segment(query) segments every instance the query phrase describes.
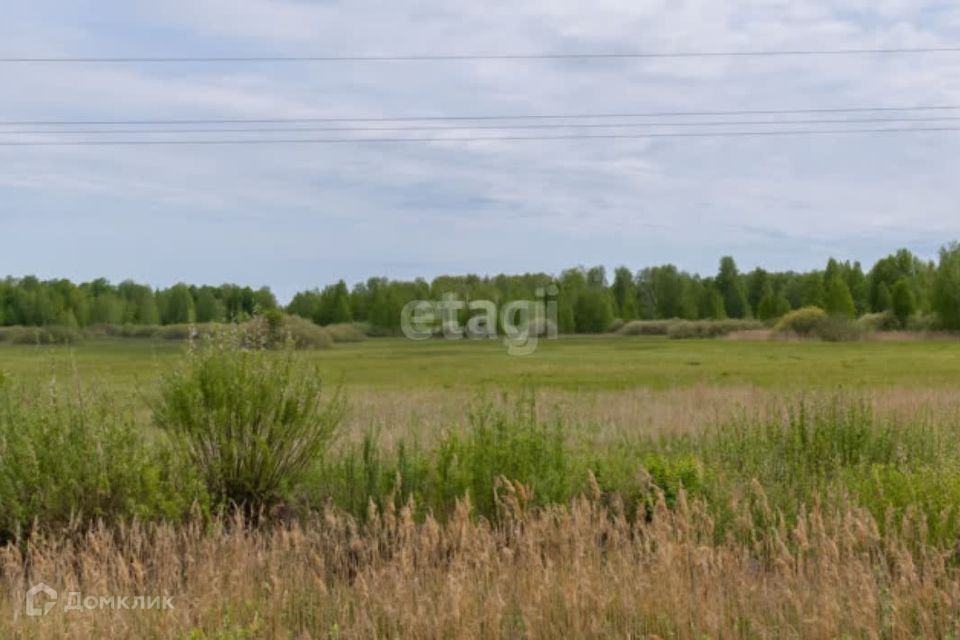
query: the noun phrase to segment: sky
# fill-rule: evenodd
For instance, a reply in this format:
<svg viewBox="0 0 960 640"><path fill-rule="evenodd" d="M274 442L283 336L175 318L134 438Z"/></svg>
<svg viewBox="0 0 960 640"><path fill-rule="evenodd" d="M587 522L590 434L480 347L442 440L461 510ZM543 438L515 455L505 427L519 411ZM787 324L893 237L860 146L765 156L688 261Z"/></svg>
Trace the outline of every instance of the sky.
<svg viewBox="0 0 960 640"><path fill-rule="evenodd" d="M899 134L783 137L554 140L315 145L46 147L0 147L0 274L139 281L162 287L176 282L269 285L283 300L302 289L382 275L402 279L452 273L552 272L580 264L640 267L671 262L686 270L713 274L721 255L734 255L742 270L821 268L830 256L872 262L902 246L932 259L941 245L960 237L960 131ZM960 105L960 52L902 55L582 60L145 64L0 64L0 121L338 118L629 113ZM36 0L6 5L0 25L0 57L371 56L950 47L960 45L960 3L910 0L593 0L346 2L303 0L167 0L163 2ZM75 139L54 135L0 133L0 141ZM508 134L468 128L460 137Z"/></svg>

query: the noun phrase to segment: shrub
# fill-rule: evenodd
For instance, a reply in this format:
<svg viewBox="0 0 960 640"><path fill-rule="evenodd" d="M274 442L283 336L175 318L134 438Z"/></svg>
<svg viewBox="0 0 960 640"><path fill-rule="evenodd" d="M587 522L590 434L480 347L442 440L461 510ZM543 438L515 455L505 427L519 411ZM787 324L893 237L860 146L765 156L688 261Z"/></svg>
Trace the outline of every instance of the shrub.
<svg viewBox="0 0 960 640"><path fill-rule="evenodd" d="M111 337L119 337L122 333L121 325L102 323L87 326L83 331L85 336L94 338Z"/></svg>
<svg viewBox="0 0 960 640"><path fill-rule="evenodd" d="M53 325L41 327L35 327L13 326L0 328L0 341L6 340L13 344L24 345L37 344L41 345L60 344L72 344L80 341L83 337L77 329L70 327Z"/></svg>
<svg viewBox="0 0 960 640"><path fill-rule="evenodd" d="M677 321L670 325L667 334L670 339L710 338L724 336L737 331L745 331L762 329L766 326L761 321L729 319L723 320Z"/></svg>
<svg viewBox="0 0 960 640"><path fill-rule="evenodd" d="M892 312L888 311L869 314L863 316L856 321L860 329L865 332L888 331L892 331L898 329L897 321Z"/></svg>
<svg viewBox="0 0 960 640"><path fill-rule="evenodd" d="M808 337L813 336L819 326L827 316L826 312L819 307L809 306L791 312L782 317L774 327L774 334L793 334Z"/></svg>
<svg viewBox="0 0 960 640"><path fill-rule="evenodd" d="M154 442L148 447L130 416L121 414L106 397L87 395L80 390L66 395L57 387L15 392L0 383L0 539L29 534L33 527L55 531L71 524L89 525L99 518L112 524L135 517L142 519L176 518L184 516L195 501L204 501L201 486L189 469L181 468L162 441Z"/></svg>
<svg viewBox="0 0 960 640"><path fill-rule="evenodd" d="M618 334L628 336L667 335L670 325L678 321L675 319L670 320L636 320L625 323L618 331Z"/></svg>
<svg viewBox="0 0 960 640"><path fill-rule="evenodd" d="M815 337L828 342L844 342L861 340L863 336L863 332L859 325L845 316L834 316L826 316L819 322L814 331Z"/></svg>
<svg viewBox="0 0 960 640"><path fill-rule="evenodd" d="M323 328L329 335L333 342L338 343L344 343L359 342L365 340L367 336L365 332L352 323L338 323L325 326Z"/></svg>
<svg viewBox="0 0 960 640"><path fill-rule="evenodd" d="M829 315L818 307L811 306L796 310L784 316L775 326L773 332L773 336L792 335L808 338L817 338L829 342L852 341L861 339L864 331L862 324L854 321L843 315Z"/></svg>
<svg viewBox="0 0 960 640"><path fill-rule="evenodd" d="M906 329L911 332L926 333L932 332L941 329L941 324L940 319L934 314L929 314L919 313L910 317L907 322Z"/></svg>
<svg viewBox="0 0 960 640"><path fill-rule="evenodd" d="M156 325L139 325L125 324L122 329L122 336L129 338L154 338L160 335L160 327Z"/></svg>
<svg viewBox="0 0 960 640"><path fill-rule="evenodd" d="M324 451L342 417L344 406L339 392L326 404L321 402L319 377L303 370L290 349L278 355L241 347L242 336L224 333L215 336L189 352L183 366L164 377L161 385L160 400L154 408L155 423L162 429L173 434L201 475L211 495L219 506L240 507L251 516L283 499Z"/></svg>
<svg viewBox="0 0 960 640"><path fill-rule="evenodd" d="M255 349L279 349L289 346L295 349L328 348L333 344L333 339L327 330L300 316L283 314L280 310L271 310L246 322L239 326L238 332L244 346Z"/></svg>
<svg viewBox="0 0 960 640"><path fill-rule="evenodd" d="M159 334L161 338L169 340L185 340L189 338L196 332L195 325L185 324L170 324L162 327Z"/></svg>

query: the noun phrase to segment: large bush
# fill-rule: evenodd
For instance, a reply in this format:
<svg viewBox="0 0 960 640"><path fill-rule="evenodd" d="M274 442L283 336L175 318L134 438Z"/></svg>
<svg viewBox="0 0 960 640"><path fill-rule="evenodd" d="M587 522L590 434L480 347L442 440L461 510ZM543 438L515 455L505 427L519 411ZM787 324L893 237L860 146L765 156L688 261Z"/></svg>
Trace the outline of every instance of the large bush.
<svg viewBox="0 0 960 640"><path fill-rule="evenodd" d="M786 334L791 333L800 336L814 336L818 327L827 318L827 314L823 309L813 306L809 306L791 312L782 317L774 327L774 333L781 334Z"/></svg>
<svg viewBox="0 0 960 640"><path fill-rule="evenodd" d="M617 334L629 336L658 335L667 335L670 326L679 321L676 319L670 319L668 320L636 320L628 322L618 329Z"/></svg>
<svg viewBox="0 0 960 640"><path fill-rule="evenodd" d="M859 340L863 335L864 327L845 316L839 315L829 315L819 307L811 306L796 310L785 315L774 327L773 336L795 336L818 339L834 342Z"/></svg>
<svg viewBox="0 0 960 640"><path fill-rule="evenodd" d="M738 331L746 331L763 329L765 325L759 321L736 319L721 320L677 321L669 326L667 335L672 339L712 338L725 336Z"/></svg>
<svg viewBox="0 0 960 640"><path fill-rule="evenodd" d="M305 369L289 348L278 354L243 347L242 335L222 333L190 350L183 365L163 378L159 402L154 406L154 418L159 427L172 434L203 478L211 495L220 506L238 507L252 515L283 499L309 466L316 462L333 436L342 416L344 405L338 392L327 403L321 402L321 383L315 372Z"/></svg>
<svg viewBox="0 0 960 640"><path fill-rule="evenodd" d="M56 386L39 389L14 390L0 379L0 540L27 533L35 527L47 530L58 530L72 524L83 526L99 519L112 523L136 517L141 519L174 518L185 515L195 501L203 499L200 485L187 469L180 468L162 439L147 444L130 416L122 413L108 399L78 391L66 393Z"/></svg>

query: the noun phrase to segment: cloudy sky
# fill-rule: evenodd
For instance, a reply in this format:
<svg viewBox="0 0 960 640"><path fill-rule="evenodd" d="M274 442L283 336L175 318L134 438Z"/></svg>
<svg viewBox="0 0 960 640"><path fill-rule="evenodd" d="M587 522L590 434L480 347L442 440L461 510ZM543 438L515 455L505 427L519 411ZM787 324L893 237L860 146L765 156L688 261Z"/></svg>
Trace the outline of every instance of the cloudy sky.
<svg viewBox="0 0 960 640"><path fill-rule="evenodd" d="M869 262L903 245L931 258L942 243L960 237L960 132L786 137L619 139L227 146L0 147L0 274L137 280L161 286L175 282L269 284L284 299L297 290L345 278L351 282L379 274L397 278L471 272L557 271L576 264L639 267L671 261L690 271L713 272L721 254L733 254L742 267L811 268L834 256ZM135 64L0 64L0 121L250 119L592 114L960 105L960 53L883 56L406 62ZM178 0L147 2L36 0L6 5L0 25L0 57L235 56L343 56L951 47L960 45L960 4L911 0L739 0L450 1ZM493 131L467 128L456 137L614 133L626 130ZM93 137L2 132L0 141L74 140ZM212 135L114 135L110 139L180 139ZM909 115L960 118L960 110ZM899 126L960 126L947 120ZM285 133L282 137L324 137L324 133ZM43 129L2 125L0 131Z"/></svg>

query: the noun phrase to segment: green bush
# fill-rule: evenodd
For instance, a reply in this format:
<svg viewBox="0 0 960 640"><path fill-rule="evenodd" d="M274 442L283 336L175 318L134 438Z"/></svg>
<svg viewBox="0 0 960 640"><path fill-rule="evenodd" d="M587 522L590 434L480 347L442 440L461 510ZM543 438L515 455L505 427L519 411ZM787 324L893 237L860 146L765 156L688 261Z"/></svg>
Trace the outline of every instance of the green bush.
<svg viewBox="0 0 960 640"><path fill-rule="evenodd" d="M670 325L667 334L670 339L712 338L725 336L738 331L746 331L762 329L766 326L760 321L733 319L723 320L677 321Z"/></svg>
<svg viewBox="0 0 960 640"><path fill-rule="evenodd" d="M940 330L941 326L940 319L934 314L917 313L909 318L906 325L908 331L920 333L928 333Z"/></svg>
<svg viewBox="0 0 960 640"><path fill-rule="evenodd" d="M286 315L277 309L262 315L255 317L239 326L238 331L243 344L250 348L282 349L289 346L295 349L314 349L329 348L334 342L328 330L296 315Z"/></svg>
<svg viewBox="0 0 960 640"><path fill-rule="evenodd" d="M326 403L321 402L321 384L314 372L304 370L290 349L278 354L244 348L242 335L224 332L191 349L182 366L165 376L161 384L160 399L154 408L154 418L157 425L172 436L201 475L209 492L219 506L238 507L251 516L285 498L307 470L321 456L342 418L344 404L338 392Z"/></svg>
<svg viewBox="0 0 960 640"><path fill-rule="evenodd" d="M899 328L897 320L890 310L878 313L866 314L857 320L857 324L862 332L893 331Z"/></svg>
<svg viewBox="0 0 960 640"><path fill-rule="evenodd" d="M960 532L960 476L955 469L946 469L934 467L903 468L899 465L875 464L854 469L846 474L845 483L861 506L868 509L881 526L898 528L908 512L923 514L927 529L927 540L936 544L955 546Z"/></svg>
<svg viewBox="0 0 960 640"><path fill-rule="evenodd" d="M199 330L197 325L185 324L176 324L166 325L161 328L159 335L162 339L171 340L186 340L199 334Z"/></svg>
<svg viewBox="0 0 960 640"><path fill-rule="evenodd" d="M813 337L821 323L828 317L825 311L819 307L809 306L791 312L782 317L774 327L774 334L793 334L804 337Z"/></svg>
<svg viewBox="0 0 960 640"><path fill-rule="evenodd" d="M817 326L814 332L815 337L828 342L843 342L856 341L862 339L863 335L863 331L857 323L845 316L831 315L821 320Z"/></svg>
<svg viewBox="0 0 960 640"><path fill-rule="evenodd" d="M130 416L119 413L109 399L76 391L66 394L58 386L14 391L0 381L0 539L26 535L35 527L47 530L58 530L70 526L85 526L101 519L112 524L135 517L141 519L180 518L186 515L193 504L205 502L202 487L190 469L183 468L163 441L146 443Z"/></svg>
<svg viewBox="0 0 960 640"><path fill-rule="evenodd" d="M628 336L667 335L671 325L677 321L675 318L670 320L636 320L628 322L621 327L617 332L618 334Z"/></svg>

